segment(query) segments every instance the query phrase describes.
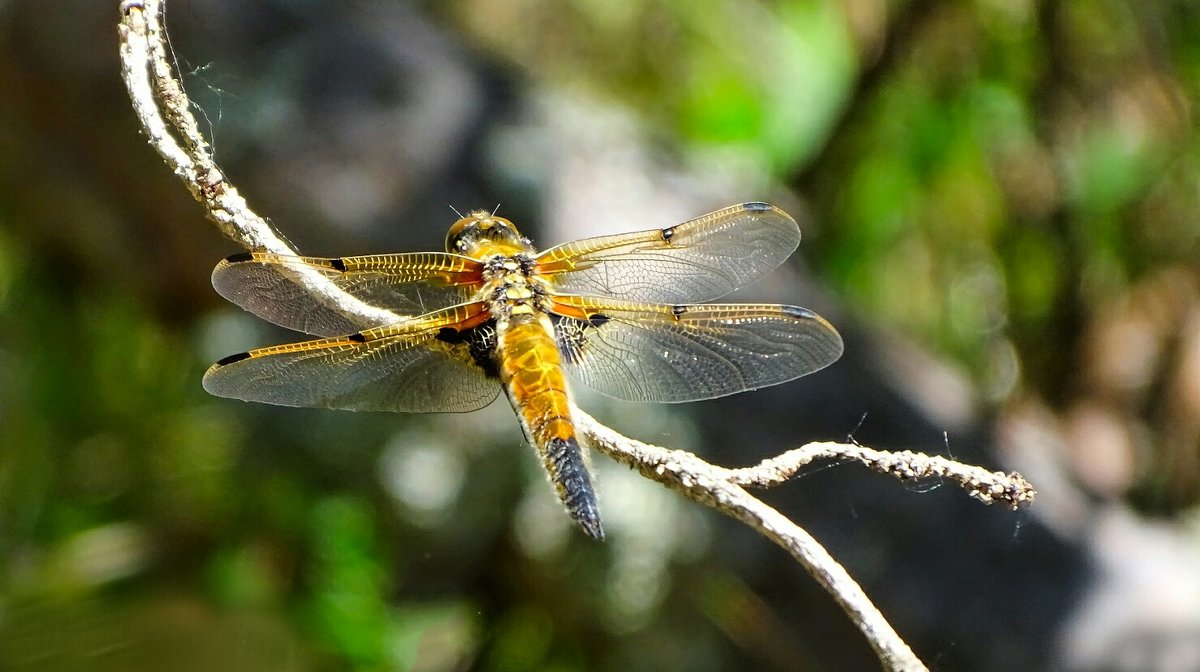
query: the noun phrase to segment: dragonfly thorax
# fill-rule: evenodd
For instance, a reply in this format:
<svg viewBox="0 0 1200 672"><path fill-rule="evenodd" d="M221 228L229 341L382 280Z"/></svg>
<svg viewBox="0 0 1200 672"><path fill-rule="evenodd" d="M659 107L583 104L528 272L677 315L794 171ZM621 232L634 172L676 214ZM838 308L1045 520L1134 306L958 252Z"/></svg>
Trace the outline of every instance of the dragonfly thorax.
<svg viewBox="0 0 1200 672"><path fill-rule="evenodd" d="M530 255L522 252L510 256L498 255L492 256L485 262L483 274L486 284L485 295L490 301L492 314L501 320L517 315L529 315L545 310L546 281L534 272L534 262Z"/></svg>

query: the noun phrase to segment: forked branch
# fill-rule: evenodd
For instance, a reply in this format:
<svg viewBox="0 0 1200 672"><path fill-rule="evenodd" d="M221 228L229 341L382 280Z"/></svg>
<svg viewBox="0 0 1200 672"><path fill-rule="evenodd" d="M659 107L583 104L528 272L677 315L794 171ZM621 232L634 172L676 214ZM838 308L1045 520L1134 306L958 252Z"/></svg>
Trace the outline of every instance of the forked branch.
<svg viewBox="0 0 1200 672"><path fill-rule="evenodd" d="M854 444L811 443L749 468L729 469L707 463L690 453L646 444L623 436L579 411L578 427L593 448L691 499L742 521L790 553L816 580L830 592L864 634L888 671L915 671L927 669L899 637L847 572L803 529L749 493L744 487L769 487L786 482L813 460L852 460L904 480L936 477L957 482L972 496L986 503L1001 501L1013 508L1033 500L1034 490L1019 474L993 472L938 457L909 452L889 453ZM163 25L161 0L125 0L120 3L121 20L119 26L122 72L136 113L151 144L227 237L248 249L297 254L246 202L220 170L191 110L191 104L171 64ZM300 278L307 290L350 316L374 323L398 317L345 294L318 274Z"/></svg>

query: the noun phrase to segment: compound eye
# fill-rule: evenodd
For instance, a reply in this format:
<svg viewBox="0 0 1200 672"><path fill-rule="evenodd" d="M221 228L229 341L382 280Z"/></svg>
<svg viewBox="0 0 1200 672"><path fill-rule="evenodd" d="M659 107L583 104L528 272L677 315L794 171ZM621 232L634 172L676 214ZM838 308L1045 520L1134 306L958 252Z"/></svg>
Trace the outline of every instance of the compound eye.
<svg viewBox="0 0 1200 672"><path fill-rule="evenodd" d="M464 250L466 246L465 234L473 225L477 225L479 220L475 217L470 216L461 218L451 225L447 233L446 242L446 250L449 252L459 252Z"/></svg>
<svg viewBox="0 0 1200 672"><path fill-rule="evenodd" d="M519 237L519 232L513 223L507 219L502 217L488 216L488 223L494 228L498 230L492 236L496 238L507 237Z"/></svg>

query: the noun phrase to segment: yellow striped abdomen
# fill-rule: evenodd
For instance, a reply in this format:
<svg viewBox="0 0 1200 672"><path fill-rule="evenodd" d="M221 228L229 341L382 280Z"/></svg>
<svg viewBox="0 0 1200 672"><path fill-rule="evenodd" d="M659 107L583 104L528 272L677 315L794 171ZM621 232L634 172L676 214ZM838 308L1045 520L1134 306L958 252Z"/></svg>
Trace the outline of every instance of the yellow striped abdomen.
<svg viewBox="0 0 1200 672"><path fill-rule="evenodd" d="M499 367L502 382L529 441L537 449L562 501L573 518L593 537L604 538L596 498L570 415L567 387L549 318L543 315L523 314L513 316L507 325L500 330L498 349Z"/></svg>

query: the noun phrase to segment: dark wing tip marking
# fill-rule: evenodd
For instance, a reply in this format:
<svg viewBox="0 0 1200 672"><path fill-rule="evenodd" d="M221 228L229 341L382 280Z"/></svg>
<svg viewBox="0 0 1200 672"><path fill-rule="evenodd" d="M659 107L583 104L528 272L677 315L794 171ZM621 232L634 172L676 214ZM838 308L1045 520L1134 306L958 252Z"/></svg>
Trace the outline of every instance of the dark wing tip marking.
<svg viewBox="0 0 1200 672"><path fill-rule="evenodd" d="M671 227L663 228L661 231L661 236L664 241L669 243L672 238L675 234L675 228L677 228L673 226Z"/></svg>
<svg viewBox="0 0 1200 672"><path fill-rule="evenodd" d="M772 205L764 202L749 202L741 204L744 210L758 212L766 211L774 209Z"/></svg>
<svg viewBox="0 0 1200 672"><path fill-rule="evenodd" d="M342 258L334 258L329 260L330 266L334 269L340 272L345 272L347 269L345 262Z"/></svg>
<svg viewBox="0 0 1200 672"><path fill-rule="evenodd" d="M358 333L351 334L346 337L348 341L359 343L364 343L368 340L366 336L361 332L356 332Z"/></svg>
<svg viewBox="0 0 1200 672"><path fill-rule="evenodd" d="M824 321L818 314L806 308L789 305L784 305L780 307L782 313L789 317L797 319L821 319Z"/></svg>
<svg viewBox="0 0 1200 672"><path fill-rule="evenodd" d="M240 352L223 358L216 362L215 366L222 367L250 358L251 354L248 352Z"/></svg>
<svg viewBox="0 0 1200 672"><path fill-rule="evenodd" d="M672 306L671 310L674 316L678 317L688 312L688 307L684 305L676 305Z"/></svg>
<svg viewBox="0 0 1200 672"><path fill-rule="evenodd" d="M227 256L225 260L228 264L247 262L253 260L253 253L249 252L243 252Z"/></svg>
<svg viewBox="0 0 1200 672"><path fill-rule="evenodd" d="M817 313L802 307L787 305L782 305L780 310L784 315L793 319L811 321L821 324L826 330L826 334L818 340L825 350L830 359L818 368L823 368L840 358L844 351L844 342L840 334L835 327Z"/></svg>
<svg viewBox="0 0 1200 672"><path fill-rule="evenodd" d="M609 322L611 318L601 313L596 313L588 316L588 323L593 327L599 327Z"/></svg>

